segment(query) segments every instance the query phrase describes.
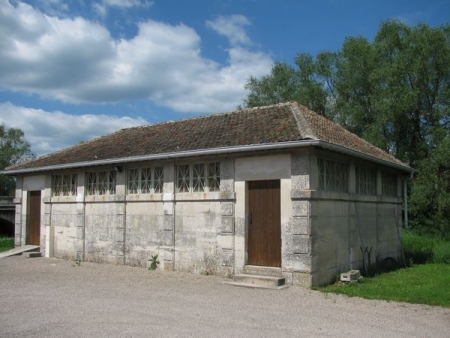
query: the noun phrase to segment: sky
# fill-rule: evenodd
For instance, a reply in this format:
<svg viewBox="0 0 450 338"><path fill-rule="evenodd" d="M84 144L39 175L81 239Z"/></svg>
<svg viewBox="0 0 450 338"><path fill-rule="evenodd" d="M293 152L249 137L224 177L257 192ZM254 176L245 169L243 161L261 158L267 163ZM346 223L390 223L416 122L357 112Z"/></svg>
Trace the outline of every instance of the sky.
<svg viewBox="0 0 450 338"><path fill-rule="evenodd" d="M234 110L247 96L245 85L250 76L259 77L268 74L275 62L292 63L300 52L314 55L324 50L337 51L348 36L363 36L372 42L382 20L395 19L412 26L422 22L434 27L450 23L450 0L92 0L44 0L28 1L0 0L0 124L23 130L33 152L39 156L124 128Z"/></svg>

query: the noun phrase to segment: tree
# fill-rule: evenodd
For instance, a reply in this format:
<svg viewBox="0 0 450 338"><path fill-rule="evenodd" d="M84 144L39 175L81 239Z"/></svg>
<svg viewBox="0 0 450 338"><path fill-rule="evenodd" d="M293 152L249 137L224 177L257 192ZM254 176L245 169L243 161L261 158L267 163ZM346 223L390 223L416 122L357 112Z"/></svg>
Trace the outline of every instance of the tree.
<svg viewBox="0 0 450 338"><path fill-rule="evenodd" d="M411 213L413 217L413 225L417 228L424 229L428 232L432 232L439 235L449 236L450 232L450 134L448 134L437 146L432 152L430 157L420 162L418 174L413 181L411 196Z"/></svg>
<svg viewBox="0 0 450 338"><path fill-rule="evenodd" d="M362 37L347 37L338 52L319 52L316 57L301 53L294 61L294 66L283 63L277 63L270 74L260 79L250 78L246 87L250 92L244 104L250 107L294 100L327 117L414 167L419 169L418 178L412 182L412 207L417 218L421 215L427 215L436 222L436 227L442 229L442 219L448 218L445 187L450 186L450 177L442 164L449 159L443 145L450 146L450 45L450 25L433 28L425 24L410 26L395 20L389 20L381 23L373 43ZM440 175L437 189L430 173Z"/></svg>
<svg viewBox="0 0 450 338"><path fill-rule="evenodd" d="M0 170L4 170L6 167L17 164L28 159L34 158L35 156L30 149L30 145L25 138L22 130L15 128L7 128L4 124L0 124ZM5 175L0 175L0 195L5 196L14 194L15 182L13 178Z"/></svg>
<svg viewBox="0 0 450 338"><path fill-rule="evenodd" d="M440 140L434 138L436 130L442 127L450 130L448 123L450 91L450 26L431 28L424 24L411 27L396 21L388 21L382 25L375 39L378 60L377 65L377 70L374 74L374 83L379 87L379 94L378 103L381 113L384 117L384 123L388 131L387 138L397 157L409 162L414 166L418 165L420 160L429 156L431 151ZM447 119L447 126L443 125Z"/></svg>
<svg viewBox="0 0 450 338"><path fill-rule="evenodd" d="M418 165L420 159L430 155L429 151L439 140L433 138L433 130L440 127L450 130L449 106L450 98L450 26L431 28L423 23L413 27L394 20L389 20L381 24L373 43L362 37L348 37L339 52L320 52L315 58L307 54L299 54L292 67L285 63L276 63L270 74L259 79L252 77L248 80L246 87L250 91L243 105L250 107L295 100L317 112L334 120L353 132L414 166Z"/></svg>

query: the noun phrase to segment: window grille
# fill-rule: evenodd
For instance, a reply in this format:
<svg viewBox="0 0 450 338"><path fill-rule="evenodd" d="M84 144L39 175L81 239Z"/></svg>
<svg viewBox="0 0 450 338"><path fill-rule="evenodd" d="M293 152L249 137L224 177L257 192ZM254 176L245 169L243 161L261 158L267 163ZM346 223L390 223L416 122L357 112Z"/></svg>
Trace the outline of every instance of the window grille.
<svg viewBox="0 0 450 338"><path fill-rule="evenodd" d="M190 176L190 166L188 165L181 165L177 166L177 192L189 192L190 188L190 181L191 183Z"/></svg>
<svg viewBox="0 0 450 338"><path fill-rule="evenodd" d="M87 195L114 195L116 192L116 171L106 171L102 172L87 172Z"/></svg>
<svg viewBox="0 0 450 338"><path fill-rule="evenodd" d="M161 167L155 167L154 170L154 192L157 193L162 193L163 191L163 185L164 181L163 168Z"/></svg>
<svg viewBox="0 0 450 338"><path fill-rule="evenodd" d="M198 164L193 165L193 190L196 192L200 192L205 191L206 184L205 179L205 165L202 163Z"/></svg>
<svg viewBox="0 0 450 338"><path fill-rule="evenodd" d="M213 163L209 163L208 182L209 190L212 191L219 191L220 189L220 164L219 162L215 162Z"/></svg>
<svg viewBox="0 0 450 338"><path fill-rule="evenodd" d="M128 170L128 194L140 194L159 193L163 193L163 167L149 167L147 168L142 168L132 169Z"/></svg>
<svg viewBox="0 0 450 338"><path fill-rule="evenodd" d="M62 175L52 175L52 190L53 196L75 196L77 193L77 174L66 174Z"/></svg>
<svg viewBox="0 0 450 338"><path fill-rule="evenodd" d="M361 194L376 195L376 171L368 168L360 167L356 167L356 192Z"/></svg>
<svg viewBox="0 0 450 338"><path fill-rule="evenodd" d="M397 195L397 179L396 175L388 174L383 174L382 177L382 192L383 196L394 197L398 196Z"/></svg>
<svg viewBox="0 0 450 338"><path fill-rule="evenodd" d="M140 183L141 189L141 193L146 194L151 193L152 189L152 168L142 168L141 171L141 185Z"/></svg>
<svg viewBox="0 0 450 338"><path fill-rule="evenodd" d="M139 190L139 170L137 169L130 169L128 172L128 193L131 194L137 194Z"/></svg>
<svg viewBox="0 0 450 338"><path fill-rule="evenodd" d="M344 163L342 163L322 158L318 158L319 182L319 190L338 192L348 192L348 166Z"/></svg>
<svg viewBox="0 0 450 338"><path fill-rule="evenodd" d="M220 162L211 162L209 163L200 163L188 165L177 165L176 169L177 177L176 181L177 183L176 191L179 193L190 192L199 192L220 191Z"/></svg>

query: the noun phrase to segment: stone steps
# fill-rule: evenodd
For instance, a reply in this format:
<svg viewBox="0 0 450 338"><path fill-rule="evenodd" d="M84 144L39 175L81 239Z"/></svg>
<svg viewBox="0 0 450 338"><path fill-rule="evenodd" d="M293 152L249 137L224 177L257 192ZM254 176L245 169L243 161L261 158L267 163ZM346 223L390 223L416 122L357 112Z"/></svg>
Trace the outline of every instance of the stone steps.
<svg viewBox="0 0 450 338"><path fill-rule="evenodd" d="M40 246L32 245L25 245L23 246L17 247L13 249L0 253L0 258L2 258L17 255L21 255L27 252L39 252L40 248Z"/></svg>
<svg viewBox="0 0 450 338"><path fill-rule="evenodd" d="M243 268L242 273L238 275L234 275L232 283L231 281L229 284L239 286L258 288L279 289L286 288L285 282L285 278L282 276L282 272L281 268L268 267L254 266L248 265Z"/></svg>
<svg viewBox="0 0 450 338"><path fill-rule="evenodd" d="M24 257L31 258L42 257L42 254L39 252L35 252L31 251L33 252L25 252L22 254Z"/></svg>

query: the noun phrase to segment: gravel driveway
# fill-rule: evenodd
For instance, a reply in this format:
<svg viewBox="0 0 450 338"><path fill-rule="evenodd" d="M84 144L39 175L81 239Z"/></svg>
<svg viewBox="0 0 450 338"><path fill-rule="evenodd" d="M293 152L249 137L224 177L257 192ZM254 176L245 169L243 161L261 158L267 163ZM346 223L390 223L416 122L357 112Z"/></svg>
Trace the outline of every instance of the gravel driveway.
<svg viewBox="0 0 450 338"><path fill-rule="evenodd" d="M80 266L65 260L16 256L0 259L0 337L187 337L215 336L221 337L450 337L450 308L444 308L379 301L373 301L321 293L292 286L283 290L250 289L223 284L224 279L212 276L200 276L178 272L148 271L142 268L82 262Z"/></svg>

